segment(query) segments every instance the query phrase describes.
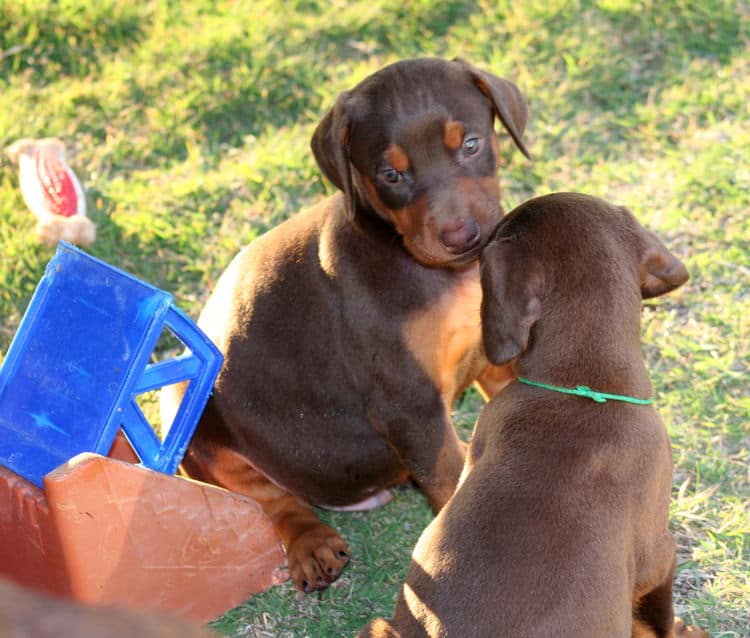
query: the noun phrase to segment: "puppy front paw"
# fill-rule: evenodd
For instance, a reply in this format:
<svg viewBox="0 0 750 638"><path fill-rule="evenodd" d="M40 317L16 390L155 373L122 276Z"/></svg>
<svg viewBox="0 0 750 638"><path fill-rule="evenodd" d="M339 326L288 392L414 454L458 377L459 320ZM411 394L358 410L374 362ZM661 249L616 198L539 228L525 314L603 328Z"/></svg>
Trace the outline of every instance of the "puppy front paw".
<svg viewBox="0 0 750 638"><path fill-rule="evenodd" d="M306 593L327 588L329 584L336 580L340 575L342 570L349 560L349 549L347 543L341 538L337 532L328 526L319 524L296 537L287 548L287 561L291 578L297 588Z"/></svg>

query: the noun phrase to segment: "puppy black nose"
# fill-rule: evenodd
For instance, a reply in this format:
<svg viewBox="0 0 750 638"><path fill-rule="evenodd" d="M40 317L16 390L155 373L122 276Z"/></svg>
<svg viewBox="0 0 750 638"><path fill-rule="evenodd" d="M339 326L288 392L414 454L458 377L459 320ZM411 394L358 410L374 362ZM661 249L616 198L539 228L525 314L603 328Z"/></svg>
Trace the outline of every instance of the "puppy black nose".
<svg viewBox="0 0 750 638"><path fill-rule="evenodd" d="M450 253L457 254L461 254L470 250L476 246L480 240L480 230L477 222L473 219L465 220L460 218L455 223L441 231L439 235L441 243Z"/></svg>

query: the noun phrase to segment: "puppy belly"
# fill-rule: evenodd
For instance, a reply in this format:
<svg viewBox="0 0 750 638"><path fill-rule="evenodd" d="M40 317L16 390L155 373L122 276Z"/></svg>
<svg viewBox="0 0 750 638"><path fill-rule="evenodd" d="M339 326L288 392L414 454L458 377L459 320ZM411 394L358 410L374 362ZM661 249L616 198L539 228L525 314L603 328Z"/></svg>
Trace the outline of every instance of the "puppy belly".
<svg viewBox="0 0 750 638"><path fill-rule="evenodd" d="M329 440L321 444L320 437L311 436L305 441L296 441L292 444L275 445L271 438L258 445L245 447L245 454L254 469L267 477L271 482L311 504L334 511L364 511L385 505L391 498L389 488L406 481L410 475L400 461L379 439L360 437L361 450L336 448ZM339 440L345 438L345 434L339 430Z"/></svg>
<svg viewBox="0 0 750 638"><path fill-rule="evenodd" d="M366 511L378 508L384 506L392 500L393 496L390 490L382 490L360 502L345 506L330 506L323 504L318 504L319 507L332 511L351 512L362 511Z"/></svg>
<svg viewBox="0 0 750 638"><path fill-rule="evenodd" d="M355 500L359 497L354 497L352 504L338 505L330 505L326 504L325 499L310 498L305 490L294 489L293 484L286 484L265 472L256 464L251 461L249 457L245 457L253 469L264 476L272 483L288 492L297 494L315 506L331 511L351 512L372 510L384 506L393 499L393 495L389 489L382 489L373 493L365 498L360 500ZM362 492L360 490L357 494L361 497Z"/></svg>

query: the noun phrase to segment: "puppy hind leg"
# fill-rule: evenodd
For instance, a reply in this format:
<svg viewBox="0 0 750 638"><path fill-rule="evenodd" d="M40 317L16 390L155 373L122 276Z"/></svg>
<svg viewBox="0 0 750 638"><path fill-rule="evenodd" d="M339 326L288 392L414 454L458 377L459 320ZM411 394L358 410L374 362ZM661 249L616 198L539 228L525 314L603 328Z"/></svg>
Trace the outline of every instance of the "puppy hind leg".
<svg viewBox="0 0 750 638"><path fill-rule="evenodd" d="M687 626L681 619L675 619L672 630L666 634L667 638L709 638L708 633L696 626ZM661 635L658 634L650 627L634 618L632 634L632 638L656 638Z"/></svg>
<svg viewBox="0 0 750 638"><path fill-rule="evenodd" d="M646 638L652 636L656 638L671 638L674 634L674 617L672 595L672 588L674 569L672 567L668 577L661 584L650 591L639 600L635 609L633 623L635 636ZM640 633L635 632L637 626Z"/></svg>
<svg viewBox="0 0 750 638"><path fill-rule="evenodd" d="M657 638L658 634L650 627L646 625L634 617L633 621L631 638Z"/></svg>
<svg viewBox="0 0 750 638"><path fill-rule="evenodd" d="M309 592L326 588L332 582L337 579L349 559L349 547L336 531L321 522L310 505L274 483L254 467L246 457L231 449L224 447L214 447L208 455L192 447L183 464L191 477L216 484L229 490L249 497L258 502L270 519L285 548L290 576L296 587L302 591Z"/></svg>
<svg viewBox="0 0 750 638"><path fill-rule="evenodd" d="M634 610L632 638L708 638L708 634L698 627L692 626L686 626L684 622L674 617L673 598L672 592L674 580L675 564L673 563L666 577L662 583L640 598Z"/></svg>

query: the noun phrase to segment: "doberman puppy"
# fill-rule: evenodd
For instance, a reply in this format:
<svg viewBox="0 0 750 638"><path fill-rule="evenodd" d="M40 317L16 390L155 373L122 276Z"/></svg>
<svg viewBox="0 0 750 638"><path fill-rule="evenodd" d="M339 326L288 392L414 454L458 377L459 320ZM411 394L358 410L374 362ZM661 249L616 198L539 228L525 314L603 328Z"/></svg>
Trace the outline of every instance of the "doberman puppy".
<svg viewBox="0 0 750 638"><path fill-rule="evenodd" d="M672 599L676 547L667 525L672 479L671 449L666 430L655 409L647 404L653 392L640 347L641 299L661 295L684 283L689 275L681 262L627 210L580 194L561 193L532 199L505 217L481 258L483 340L490 362L511 365L519 379L502 389L481 411L456 493L420 537L391 622L378 619L361 632L361 637L506 637L605 638L703 637L703 631L674 621Z"/></svg>
<svg viewBox="0 0 750 638"><path fill-rule="evenodd" d="M337 578L348 559L348 546L334 530L320 522L311 505L343 509L379 505L388 497L387 488L413 478L436 511L442 507L456 487L466 453L448 417L454 399L478 377L488 395L503 383L503 371L490 367L481 349L479 253L502 216L497 172L501 155L493 121L498 118L519 149L529 156L521 138L527 118L526 103L515 84L458 60L427 59L405 60L383 68L340 96L313 133L312 150L323 173L342 191L281 224L241 251L221 276L198 321L226 359L183 464L190 476L251 496L263 505L285 545L291 579L303 592L323 588Z"/></svg>

